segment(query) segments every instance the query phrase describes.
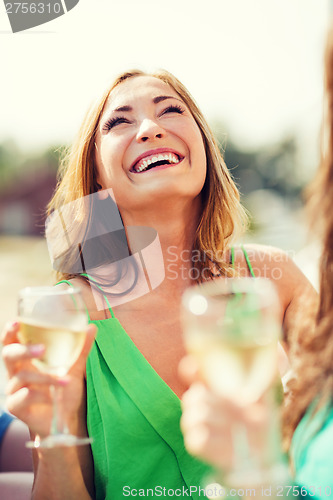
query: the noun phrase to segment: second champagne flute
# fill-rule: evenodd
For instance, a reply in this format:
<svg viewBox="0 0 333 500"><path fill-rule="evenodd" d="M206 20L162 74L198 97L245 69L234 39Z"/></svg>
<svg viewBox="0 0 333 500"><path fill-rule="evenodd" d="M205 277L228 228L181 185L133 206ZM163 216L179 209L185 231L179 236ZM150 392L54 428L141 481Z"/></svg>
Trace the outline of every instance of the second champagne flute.
<svg viewBox="0 0 333 500"><path fill-rule="evenodd" d="M280 334L279 301L273 285L269 280L257 278L227 278L192 287L185 292L183 299L182 315L185 343L188 351L196 357L202 378L216 395L233 400L240 406L246 406L257 401L272 384L277 375L277 351ZM234 462L226 479L227 486L237 486L273 483L283 477L285 467L275 466L279 448L279 431L277 423L277 412L272 401L272 429L261 431L267 433L267 457L255 457L249 453L249 443L245 428L235 423L232 428L234 455Z"/></svg>

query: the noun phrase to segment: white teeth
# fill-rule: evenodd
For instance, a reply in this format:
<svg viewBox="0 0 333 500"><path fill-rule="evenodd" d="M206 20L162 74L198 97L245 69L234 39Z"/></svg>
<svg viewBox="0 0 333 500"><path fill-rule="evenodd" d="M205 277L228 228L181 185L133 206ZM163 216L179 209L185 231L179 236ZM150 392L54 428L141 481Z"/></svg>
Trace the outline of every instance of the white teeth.
<svg viewBox="0 0 333 500"><path fill-rule="evenodd" d="M136 172L139 173L147 169L150 164L161 161L165 161L165 160L171 163L171 164L175 164L179 163L179 159L176 154L171 153L167 153L169 154L159 154L141 162L139 166L135 167Z"/></svg>
<svg viewBox="0 0 333 500"><path fill-rule="evenodd" d="M168 156L168 161L169 159L170 163L175 163L173 164L179 163L179 159L178 158L175 154L170 153Z"/></svg>

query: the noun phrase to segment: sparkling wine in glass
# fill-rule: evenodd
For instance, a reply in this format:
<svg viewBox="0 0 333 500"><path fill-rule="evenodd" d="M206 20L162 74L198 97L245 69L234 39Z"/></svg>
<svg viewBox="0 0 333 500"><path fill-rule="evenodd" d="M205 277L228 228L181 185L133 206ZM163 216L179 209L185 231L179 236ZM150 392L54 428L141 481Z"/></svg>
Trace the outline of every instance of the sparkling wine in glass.
<svg viewBox="0 0 333 500"><path fill-rule="evenodd" d="M18 336L21 343L26 345L43 344L46 349L41 357L33 359L33 364L41 371L59 376L64 376L79 356L85 341L88 323L86 309L79 289L71 287L65 288L55 286L53 287L30 287L22 289L19 293L18 302L18 311L20 326ZM33 442L28 442L27 446L32 448L81 445L90 443L92 439L85 437L81 438L70 434L63 415L62 406L62 388L55 386L51 386L51 393L53 401L53 413L50 434L42 439L37 435Z"/></svg>
<svg viewBox="0 0 333 500"><path fill-rule="evenodd" d="M182 316L185 344L188 351L196 357L201 376L214 393L235 401L238 405L246 406L259 400L272 384L277 375L277 352L281 329L279 300L273 285L269 280L260 278L227 278L215 280L201 285L193 286L184 293L182 304ZM267 434L267 457L255 457L251 456L246 429L239 424L234 424L232 430L234 449L234 462L226 481L229 486L238 486L274 482L282 471L274 466L279 447L276 437L278 433L277 421L272 407L272 427L269 432L263 429Z"/></svg>

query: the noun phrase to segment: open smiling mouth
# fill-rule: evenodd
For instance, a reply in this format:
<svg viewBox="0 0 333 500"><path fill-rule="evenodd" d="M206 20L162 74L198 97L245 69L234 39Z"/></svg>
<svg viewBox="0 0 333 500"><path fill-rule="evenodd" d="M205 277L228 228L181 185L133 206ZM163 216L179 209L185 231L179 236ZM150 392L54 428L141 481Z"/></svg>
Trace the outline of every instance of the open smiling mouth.
<svg viewBox="0 0 333 500"><path fill-rule="evenodd" d="M145 171L150 170L154 168L163 166L164 167L176 165L180 163L184 158L174 153L162 153L148 156L138 162L132 167L130 171L134 173L141 173Z"/></svg>

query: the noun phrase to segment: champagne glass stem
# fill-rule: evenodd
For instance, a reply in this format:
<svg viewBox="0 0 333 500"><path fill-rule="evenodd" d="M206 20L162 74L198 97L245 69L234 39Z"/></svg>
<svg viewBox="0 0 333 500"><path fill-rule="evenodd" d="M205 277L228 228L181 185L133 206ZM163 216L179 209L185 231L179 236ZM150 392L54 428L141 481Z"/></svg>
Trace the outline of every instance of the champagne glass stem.
<svg viewBox="0 0 333 500"><path fill-rule="evenodd" d="M68 426L64 423L63 406L63 391L62 387L52 385L50 388L51 395L53 404L53 408L50 435L55 435L62 434L60 435L69 434Z"/></svg>
<svg viewBox="0 0 333 500"><path fill-rule="evenodd" d="M66 420L65 415L63 401L63 388L58 386L50 385L50 393L52 400L52 416L49 435L41 439L39 435L36 434L35 441L30 441L25 444L29 448L51 448L59 446L71 446L86 445L92 443L92 438L88 437L78 437L70 433Z"/></svg>
<svg viewBox="0 0 333 500"><path fill-rule="evenodd" d="M241 488L249 486L256 486L261 479L258 475L258 466L256 458L252 456L247 429L240 423L234 422L232 426L231 431L233 446L233 462L231 470L225 475L225 479L227 486L233 488L237 487Z"/></svg>
<svg viewBox="0 0 333 500"><path fill-rule="evenodd" d="M247 430L243 425L238 423L234 423L232 427L232 431L234 450L234 470L247 470L250 465L253 465L250 455L250 448L248 440Z"/></svg>

